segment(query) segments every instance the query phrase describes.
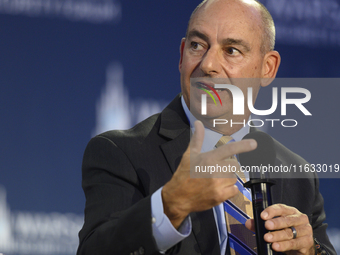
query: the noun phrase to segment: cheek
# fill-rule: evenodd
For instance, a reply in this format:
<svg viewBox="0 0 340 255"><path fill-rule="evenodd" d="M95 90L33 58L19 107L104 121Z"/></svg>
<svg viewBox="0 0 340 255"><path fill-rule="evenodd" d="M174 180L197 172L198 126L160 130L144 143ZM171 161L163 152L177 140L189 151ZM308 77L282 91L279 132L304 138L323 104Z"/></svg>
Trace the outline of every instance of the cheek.
<svg viewBox="0 0 340 255"><path fill-rule="evenodd" d="M262 73L261 75L262 60L261 57L257 56L252 59L248 59L247 63L241 67L242 71L242 76L240 77L245 77L250 78L254 77L258 78L261 77Z"/></svg>
<svg viewBox="0 0 340 255"><path fill-rule="evenodd" d="M251 77L257 76L255 75L257 74L259 67L258 69L258 64L256 63L252 63L248 65L247 64L248 73L250 76Z"/></svg>
<svg viewBox="0 0 340 255"><path fill-rule="evenodd" d="M246 72L250 72L248 71L250 70L247 64L239 61L235 61L229 60L225 62L223 66L224 71L227 75L229 77L247 77Z"/></svg>
<svg viewBox="0 0 340 255"><path fill-rule="evenodd" d="M251 78L256 78L254 77L258 78L261 77L261 72L259 67L257 66L252 65L248 65L248 66L242 69L242 73L240 77Z"/></svg>
<svg viewBox="0 0 340 255"><path fill-rule="evenodd" d="M253 70L254 70L255 77L256 76L258 75L256 74L260 74L261 71L258 65L256 65Z"/></svg>
<svg viewBox="0 0 340 255"><path fill-rule="evenodd" d="M189 76L196 77L193 74L197 72L198 68L197 68L199 65L201 61L201 57L199 56L192 56L187 51L184 55L182 63L182 69L181 73L185 73L185 75L191 77Z"/></svg>
<svg viewBox="0 0 340 255"><path fill-rule="evenodd" d="M256 77L257 75L257 68L255 67L252 71L251 77Z"/></svg>
<svg viewBox="0 0 340 255"><path fill-rule="evenodd" d="M180 71L183 74L187 74L191 72L192 66L191 68L192 64L192 61L189 59L185 57L183 58L185 59L183 59Z"/></svg>

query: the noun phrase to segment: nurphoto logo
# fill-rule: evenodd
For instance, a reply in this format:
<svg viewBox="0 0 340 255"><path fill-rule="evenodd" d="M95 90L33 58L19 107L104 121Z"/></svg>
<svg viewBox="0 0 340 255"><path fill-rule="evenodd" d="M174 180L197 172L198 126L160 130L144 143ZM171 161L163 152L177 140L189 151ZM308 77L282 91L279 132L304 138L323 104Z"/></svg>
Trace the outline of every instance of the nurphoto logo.
<svg viewBox="0 0 340 255"><path fill-rule="evenodd" d="M216 83L216 79L207 80L197 79L192 79L191 83L194 88L199 89L200 93L194 90L192 98L196 98L196 100L200 100L200 112L195 111L202 116L197 116L195 117L205 119L208 117L214 127L227 124L232 125L239 125L255 127L262 127L265 121L270 123L273 128L276 122L280 122L282 127L295 127L298 125L298 121L294 119L282 119L270 118L268 116L276 112L280 101L280 116L287 116L287 106L290 105L297 108L304 116L312 116L311 112L304 105L311 100L311 92L307 89L299 87L272 87L271 92L271 104L270 108L264 109L256 109L254 105L255 101L260 85L254 83L254 80L238 82L238 86L227 83ZM223 114L218 117L212 113L219 109L227 109L228 107L232 107L232 118L229 119L223 118ZM254 119L240 118L242 115L247 116L247 112L259 116L267 116L268 118ZM194 103L192 108L195 108Z"/></svg>
<svg viewBox="0 0 340 255"><path fill-rule="evenodd" d="M288 104L292 104L296 106L304 115L313 115L302 105L308 102L311 98L311 93L307 89L294 87L295 88L287 87L285 88L281 88L281 115L284 116L286 115L286 108ZM244 109L245 101L243 93L241 89L234 85L228 84L214 84L215 89L207 84L202 85L208 88L199 88L206 92L214 101L217 107L216 101L211 93L207 89L209 89L215 93L219 100L222 107L222 102L219 95L216 90L217 89L226 89L230 91L232 95L233 99L233 115L244 115ZM248 106L251 113L258 115L269 115L275 112L277 108L278 104L278 88L274 87L272 89L272 98L273 100L271 108L266 110L259 110L255 109L252 101L253 95L253 88L248 86ZM207 95L202 93L201 98L201 115L207 115ZM304 95L304 98L291 99L287 98L287 93L299 93Z"/></svg>

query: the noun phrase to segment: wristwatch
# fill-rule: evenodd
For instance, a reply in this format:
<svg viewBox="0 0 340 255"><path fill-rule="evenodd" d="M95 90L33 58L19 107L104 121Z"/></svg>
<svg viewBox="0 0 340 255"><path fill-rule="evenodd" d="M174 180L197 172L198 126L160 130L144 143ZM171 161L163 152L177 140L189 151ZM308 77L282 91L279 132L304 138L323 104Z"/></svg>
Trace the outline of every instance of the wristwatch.
<svg viewBox="0 0 340 255"><path fill-rule="evenodd" d="M314 239L315 255L327 255L329 254L317 240L315 237Z"/></svg>

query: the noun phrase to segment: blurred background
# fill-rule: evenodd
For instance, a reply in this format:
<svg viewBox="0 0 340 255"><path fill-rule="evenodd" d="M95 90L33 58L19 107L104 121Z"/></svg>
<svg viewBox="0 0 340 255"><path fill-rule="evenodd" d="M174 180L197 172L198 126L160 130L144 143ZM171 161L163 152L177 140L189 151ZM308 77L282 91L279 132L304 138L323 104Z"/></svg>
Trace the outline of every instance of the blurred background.
<svg viewBox="0 0 340 255"><path fill-rule="evenodd" d="M185 34L187 23L193 9L199 4L200 0L146 1L120 0L0 0L0 251L7 255L33 254L75 254L78 243L77 235L82 225L85 199L81 187L81 165L83 152L89 139L96 134L111 129L126 129L154 113L161 111L180 91L178 65L180 40ZM339 78L340 62L340 0L262 0L272 14L277 28L277 49L283 57L278 77L301 78ZM335 79L330 85L322 84L326 80L320 80L320 84L310 88L312 97L308 107L319 116L301 123L301 128L291 129L289 138L282 133L282 129L268 129L269 133L312 163L339 164L338 147L340 140L336 130L340 123L338 98L340 87ZM339 179L320 179L320 188L324 198L330 237L340 253L340 223L338 216L340 209Z"/></svg>

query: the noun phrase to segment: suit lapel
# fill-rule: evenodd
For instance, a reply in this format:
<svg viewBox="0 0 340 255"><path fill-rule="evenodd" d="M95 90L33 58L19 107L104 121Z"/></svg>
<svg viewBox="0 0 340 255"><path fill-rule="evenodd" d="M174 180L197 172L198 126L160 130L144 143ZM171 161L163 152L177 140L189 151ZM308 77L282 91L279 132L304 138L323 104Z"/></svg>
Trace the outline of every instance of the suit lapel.
<svg viewBox="0 0 340 255"><path fill-rule="evenodd" d="M169 141L162 144L161 148L168 163L173 174L181 160L183 154L187 148L189 144L190 138L190 128L189 123L182 107L180 99L180 95L178 95L162 112L160 117L161 119L159 134L167 139Z"/></svg>
<svg viewBox="0 0 340 255"><path fill-rule="evenodd" d="M170 167L172 173L174 173L176 170L181 160L183 154L188 146L189 142L189 130L186 132L184 132L175 139L161 145L161 148L168 163Z"/></svg>
<svg viewBox="0 0 340 255"><path fill-rule="evenodd" d="M180 94L161 112L161 120L159 134L167 139L168 141L162 144L161 148L173 174L175 172L179 164L183 154L189 145L190 139L190 129L189 122L182 107L180 99ZM217 231L214 217L212 209L202 212L190 213L192 221L192 230L202 254L214 254L218 255L220 251Z"/></svg>
<svg viewBox="0 0 340 255"><path fill-rule="evenodd" d="M220 254L219 240L218 237L216 225L212 209L206 211L191 213L190 216L192 220L192 230L202 254L207 254L216 255Z"/></svg>

